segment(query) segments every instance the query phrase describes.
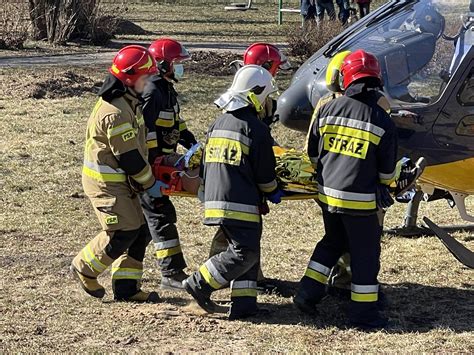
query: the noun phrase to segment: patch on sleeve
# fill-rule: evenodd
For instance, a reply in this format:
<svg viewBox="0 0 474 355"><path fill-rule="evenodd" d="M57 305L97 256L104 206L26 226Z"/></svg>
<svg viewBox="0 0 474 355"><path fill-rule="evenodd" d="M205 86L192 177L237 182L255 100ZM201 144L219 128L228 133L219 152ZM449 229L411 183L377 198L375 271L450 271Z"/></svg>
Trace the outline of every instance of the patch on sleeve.
<svg viewBox="0 0 474 355"><path fill-rule="evenodd" d="M128 141L134 138L135 136L135 132L133 130L129 130L131 131L125 132L126 133L122 134L122 138L124 142Z"/></svg>
<svg viewBox="0 0 474 355"><path fill-rule="evenodd" d="M111 225L118 224L119 222L118 216L109 216L105 217L105 222L107 225Z"/></svg>

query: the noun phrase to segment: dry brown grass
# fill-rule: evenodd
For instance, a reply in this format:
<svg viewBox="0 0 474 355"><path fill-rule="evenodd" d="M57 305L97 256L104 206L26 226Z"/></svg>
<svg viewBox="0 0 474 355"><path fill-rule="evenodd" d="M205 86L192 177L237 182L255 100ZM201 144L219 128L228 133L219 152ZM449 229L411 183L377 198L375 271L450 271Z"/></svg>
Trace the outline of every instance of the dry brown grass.
<svg viewBox="0 0 474 355"><path fill-rule="evenodd" d="M473 273L457 262L434 237L406 239L396 237L384 238L380 279L391 302L388 313L395 326L391 331L367 333L345 328L344 310L347 301L330 297L321 304L321 316L315 320L293 310L290 297L262 296L258 299L274 312L267 318L246 322L229 322L219 316L202 317L189 312L187 295L162 292L165 303L154 305L112 303L110 293L103 302L88 298L68 276L68 266L73 256L98 230L98 224L87 199L83 198L80 180L80 173L86 120L96 99L92 94L62 99L48 100L20 99L13 86L0 90L0 177L2 209L0 213L0 271L1 289L0 348L2 352L182 352L186 351L239 352L288 351L323 352L378 352L385 351L410 352L474 352L472 312L474 305ZM314 246L323 234L319 210L312 201L281 203L266 217L263 244L263 268L267 276L289 281L291 287L299 280ZM211 120L218 114L211 101L231 82L231 77L207 77L198 75L177 85L184 101L183 110L191 129L201 138ZM214 230L201 225L202 208L195 199L174 199L179 216L178 224L190 272L205 260ZM461 223L456 213L448 208L445 202L422 205L421 213L440 223ZM146 254L144 289L158 288L160 278L150 245ZM279 126L274 131L277 140L286 146L302 147L303 136ZM0 70L1 86L13 77L21 83L45 78L33 78L31 69ZM74 69L75 73L89 77L94 81L102 79L105 68ZM387 224L393 226L400 223L404 206L397 205L389 212ZM456 237L473 250L474 239L466 233L456 233ZM217 299L229 299L228 289L216 294ZM100 278L110 291L109 274Z"/></svg>

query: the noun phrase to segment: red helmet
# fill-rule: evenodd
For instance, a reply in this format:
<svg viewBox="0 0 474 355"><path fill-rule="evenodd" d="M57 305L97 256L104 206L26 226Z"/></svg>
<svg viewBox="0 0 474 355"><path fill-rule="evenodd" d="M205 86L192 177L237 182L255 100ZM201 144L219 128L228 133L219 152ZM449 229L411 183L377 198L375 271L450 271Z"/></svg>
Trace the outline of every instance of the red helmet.
<svg viewBox="0 0 474 355"><path fill-rule="evenodd" d="M341 69L341 73L343 77L343 85L346 90L353 82L362 78L368 78L370 77L378 79L380 81L380 85L382 85L382 78L380 65L378 59L374 55L363 50L358 50L351 53L345 58Z"/></svg>
<svg viewBox="0 0 474 355"><path fill-rule="evenodd" d="M163 70L168 73L173 71L173 62L179 62L184 61L190 59L190 54L183 45L179 42L175 40L167 38L163 38L155 41L150 45L149 50ZM162 62L166 62L167 67L163 67Z"/></svg>
<svg viewBox="0 0 474 355"><path fill-rule="evenodd" d="M275 46L270 44L264 43L254 43L247 48L243 56L243 61L244 65L254 64L257 65L262 66L270 72L274 76L276 75L279 69L289 69L290 65L285 55Z"/></svg>
<svg viewBox="0 0 474 355"><path fill-rule="evenodd" d="M146 48L138 45L131 45L123 48L117 53L113 60L112 66L109 70L110 73L123 82L125 86L133 87L138 78L144 75L151 75L156 73L157 69L155 61Z"/></svg>

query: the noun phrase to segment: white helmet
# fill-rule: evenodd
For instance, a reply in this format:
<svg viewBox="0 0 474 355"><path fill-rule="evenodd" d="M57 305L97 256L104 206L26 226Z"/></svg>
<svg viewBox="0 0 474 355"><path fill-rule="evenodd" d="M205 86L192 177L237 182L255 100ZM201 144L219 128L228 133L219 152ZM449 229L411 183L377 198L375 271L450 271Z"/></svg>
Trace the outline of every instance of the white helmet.
<svg viewBox="0 0 474 355"><path fill-rule="evenodd" d="M225 111L233 111L251 105L259 112L263 109L263 106L267 97L278 90L273 78L269 71L258 65L246 65L239 69L235 75L232 85L220 98L214 102L217 106Z"/></svg>

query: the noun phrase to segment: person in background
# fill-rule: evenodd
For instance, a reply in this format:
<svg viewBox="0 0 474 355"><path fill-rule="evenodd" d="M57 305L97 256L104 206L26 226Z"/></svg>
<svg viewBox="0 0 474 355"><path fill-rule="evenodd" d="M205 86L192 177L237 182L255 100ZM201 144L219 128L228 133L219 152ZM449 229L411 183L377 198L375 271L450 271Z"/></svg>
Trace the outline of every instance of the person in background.
<svg viewBox="0 0 474 355"><path fill-rule="evenodd" d="M338 18L342 25L345 25L347 22L350 16L350 7L349 0L336 0L336 4L338 5L339 9Z"/></svg>
<svg viewBox="0 0 474 355"><path fill-rule="evenodd" d="M359 10L359 14L360 18L362 18L370 13L370 8L371 0L355 0L355 1L358 5Z"/></svg>
<svg viewBox="0 0 474 355"><path fill-rule="evenodd" d="M313 20L316 21L318 13L317 12L316 0L301 0L301 4L300 8L304 23L307 24L308 22Z"/></svg>
<svg viewBox="0 0 474 355"><path fill-rule="evenodd" d="M320 22L324 20L325 13L326 13L330 21L334 21L336 18L336 13L333 0L315 0L316 2L316 9L318 21Z"/></svg>

